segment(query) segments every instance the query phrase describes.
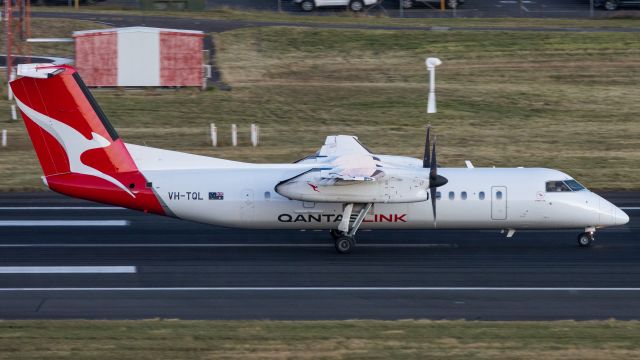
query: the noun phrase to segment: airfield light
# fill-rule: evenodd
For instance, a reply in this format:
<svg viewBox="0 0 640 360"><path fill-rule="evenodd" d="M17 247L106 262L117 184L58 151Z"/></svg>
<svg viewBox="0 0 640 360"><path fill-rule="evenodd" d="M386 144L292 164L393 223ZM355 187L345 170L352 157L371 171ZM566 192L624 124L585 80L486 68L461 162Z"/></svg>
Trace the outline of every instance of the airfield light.
<svg viewBox="0 0 640 360"><path fill-rule="evenodd" d="M442 63L440 59L431 57L426 59L425 63L430 76L430 85L428 97L427 113L437 113L436 106L435 83L435 68Z"/></svg>

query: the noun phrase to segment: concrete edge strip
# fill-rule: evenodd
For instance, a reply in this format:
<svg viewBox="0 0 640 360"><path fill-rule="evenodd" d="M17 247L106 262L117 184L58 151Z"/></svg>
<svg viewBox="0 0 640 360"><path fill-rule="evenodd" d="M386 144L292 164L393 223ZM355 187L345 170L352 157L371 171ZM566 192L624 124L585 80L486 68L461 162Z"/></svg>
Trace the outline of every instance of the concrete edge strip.
<svg viewBox="0 0 640 360"><path fill-rule="evenodd" d="M15 206L8 206L4 207L0 207L0 210L127 210L126 208L120 207L91 206L29 206L25 207Z"/></svg>
<svg viewBox="0 0 640 360"><path fill-rule="evenodd" d="M137 269L136 266L5 266L0 268L0 274L102 274L137 273Z"/></svg>
<svg viewBox="0 0 640 360"><path fill-rule="evenodd" d="M63 227L76 226L85 227L89 226L94 227L104 227L125 226L129 226L130 222L126 220L0 220L0 227Z"/></svg>

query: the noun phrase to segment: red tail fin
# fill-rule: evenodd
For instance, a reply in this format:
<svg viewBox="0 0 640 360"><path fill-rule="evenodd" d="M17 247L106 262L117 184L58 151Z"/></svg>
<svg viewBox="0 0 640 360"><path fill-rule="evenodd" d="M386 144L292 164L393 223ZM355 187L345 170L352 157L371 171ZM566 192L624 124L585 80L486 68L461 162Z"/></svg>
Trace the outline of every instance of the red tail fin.
<svg viewBox="0 0 640 360"><path fill-rule="evenodd" d="M125 145L74 68L66 65L28 64L19 66L17 74L23 76L10 84L44 173L44 179L51 189L71 196L163 214L163 209L134 162Z"/></svg>

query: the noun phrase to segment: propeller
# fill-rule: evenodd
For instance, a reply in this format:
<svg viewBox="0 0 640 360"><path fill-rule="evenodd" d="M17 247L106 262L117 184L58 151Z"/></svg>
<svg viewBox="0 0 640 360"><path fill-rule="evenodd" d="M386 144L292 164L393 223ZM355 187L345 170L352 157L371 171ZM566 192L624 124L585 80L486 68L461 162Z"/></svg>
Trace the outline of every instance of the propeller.
<svg viewBox="0 0 640 360"><path fill-rule="evenodd" d="M429 189L434 219L434 226L435 228L437 218L436 213L436 198L437 188L448 183L448 179L442 176L437 174L437 154L436 149L437 137L434 137L433 145L430 150L430 125L428 125L427 130L425 149L423 160L423 168L430 168L429 177Z"/></svg>

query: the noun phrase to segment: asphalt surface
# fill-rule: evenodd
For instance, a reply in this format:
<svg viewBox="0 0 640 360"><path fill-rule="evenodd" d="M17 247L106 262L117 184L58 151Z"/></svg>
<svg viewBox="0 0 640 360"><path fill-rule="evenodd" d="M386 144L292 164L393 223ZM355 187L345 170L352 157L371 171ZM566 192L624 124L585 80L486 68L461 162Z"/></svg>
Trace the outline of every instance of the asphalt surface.
<svg viewBox="0 0 640 360"><path fill-rule="evenodd" d="M593 15L597 17L618 16L623 12L640 10L640 5L623 6L619 11L612 12L596 7L592 15L589 0L467 0L456 9L439 10L439 0L427 0L417 1L411 9L400 9L398 0L383 0L380 4L370 7L365 11L371 14L383 14L393 17L587 17ZM291 0L206 0L206 9L230 8L244 10L281 11L295 13L303 13L298 5ZM323 15L341 13L347 10L345 6L319 8L307 15ZM139 3L135 0L106 0L105 4L115 6L137 8Z"/></svg>
<svg viewBox="0 0 640 360"><path fill-rule="evenodd" d="M632 220L626 226L599 231L592 248L578 248L575 239L578 231L519 232L510 240L495 231L364 231L358 234L358 247L352 255L335 254L328 232L305 231L237 230L203 225L115 208L108 208L46 192L0 194L0 318L42 318L135 319L146 318L223 319L399 319L409 318L507 320L640 318L640 193L609 193L604 196L626 209ZM49 221L49 226L34 226L20 221ZM88 266L93 267L86 273L73 273ZM54 221L76 221L75 226Z"/></svg>
<svg viewBox="0 0 640 360"><path fill-rule="evenodd" d="M457 30L472 31L515 31L587 33L598 32L628 32L635 33L640 32L640 27L630 28L616 28L612 27L602 28L543 27L476 27L470 28L466 27L420 26L409 26L377 25L373 19L369 25L359 24L331 24L300 22L293 21L289 22L256 21L236 20L198 19L164 16L159 16L108 14L100 12L67 13L39 11L32 13L33 17L60 19L75 19L92 21L115 27L142 26L194 30L202 31L206 33L215 33L250 27L291 26L324 29L346 29L379 30L422 31L453 31Z"/></svg>

